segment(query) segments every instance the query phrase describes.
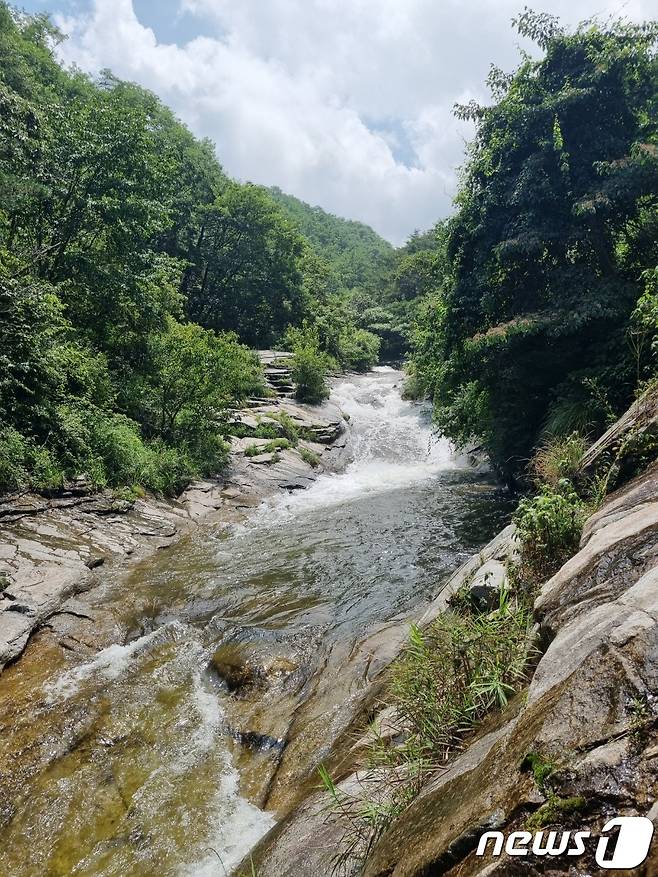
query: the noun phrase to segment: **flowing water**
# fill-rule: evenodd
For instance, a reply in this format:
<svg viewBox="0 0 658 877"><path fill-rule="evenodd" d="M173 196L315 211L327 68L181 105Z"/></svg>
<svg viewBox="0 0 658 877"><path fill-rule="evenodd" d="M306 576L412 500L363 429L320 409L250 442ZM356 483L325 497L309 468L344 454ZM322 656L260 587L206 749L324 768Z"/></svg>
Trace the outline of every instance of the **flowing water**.
<svg viewBox="0 0 658 877"><path fill-rule="evenodd" d="M113 615L122 644L112 645L87 660L53 652L22 660L13 670L14 727L0 713L0 788L4 777L13 797L1 805L0 870L9 877L64 875L131 877L224 875L274 823L267 790L285 746L293 717L315 690L318 675L354 648L392 619L417 616L452 571L499 529L509 512L509 499L491 480L454 455L447 442L433 438L424 409L399 398L400 372L381 367L368 375L345 379L334 388L333 398L350 418L354 461L340 474L324 474L307 490L272 498L228 534L208 527L136 567L127 579L97 595L98 608Z"/></svg>

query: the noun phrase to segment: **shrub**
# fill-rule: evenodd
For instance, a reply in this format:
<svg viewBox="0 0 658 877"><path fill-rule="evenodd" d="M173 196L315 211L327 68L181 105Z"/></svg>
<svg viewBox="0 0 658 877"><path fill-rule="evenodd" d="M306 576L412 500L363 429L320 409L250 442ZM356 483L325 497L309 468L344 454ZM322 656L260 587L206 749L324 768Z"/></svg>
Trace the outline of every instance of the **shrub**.
<svg viewBox="0 0 658 877"><path fill-rule="evenodd" d="M28 474L25 467L27 446L26 440L19 432L11 427L6 427L0 431L0 489L7 491L19 489L27 485L28 481Z"/></svg>
<svg viewBox="0 0 658 877"><path fill-rule="evenodd" d="M159 493L170 494L178 493L195 477L201 474L197 463L190 454L186 447L173 447L158 439L151 442L145 447L146 452L140 460L141 467L136 478L137 484Z"/></svg>
<svg viewBox="0 0 658 877"><path fill-rule="evenodd" d="M312 404L318 404L329 397L329 389L326 381L327 367L327 357L311 346L302 346L295 351L291 372L295 387L296 398L300 401Z"/></svg>
<svg viewBox="0 0 658 877"><path fill-rule="evenodd" d="M168 322L167 331L155 337L151 343L152 372L143 386L142 409L136 409L136 418L146 423L150 432L172 442L187 440L195 433L217 427L219 413L236 400L264 392L264 380L261 366L255 354L239 342L232 333L217 334L192 323L181 324L170 318Z"/></svg>
<svg viewBox="0 0 658 877"><path fill-rule="evenodd" d="M13 491L30 487L38 490L58 488L63 483L64 473L49 450L36 444L33 440L25 437L12 427L5 427L0 430L0 491Z"/></svg>
<svg viewBox="0 0 658 877"><path fill-rule="evenodd" d="M585 517L585 507L568 480L562 479L556 487L546 486L534 497L521 500L514 517L521 545L522 570L532 582L537 582L552 575L577 549Z"/></svg>
<svg viewBox="0 0 658 877"><path fill-rule="evenodd" d="M402 397L404 400L417 401L425 399L427 395L427 391L417 368L415 364L412 362L405 364L405 376L402 389Z"/></svg>
<svg viewBox="0 0 658 877"><path fill-rule="evenodd" d="M192 479L201 475L215 474L225 466L228 454L228 444L214 431L199 431L175 445L158 438L148 441L142 438L138 424L123 415L109 413L90 405L68 403L57 407L57 428L52 435L53 453L63 463L63 473L67 478L85 473L95 487L132 485L167 494L178 492ZM50 485L36 482L33 474L30 483L38 488ZM32 458L29 471L39 472Z"/></svg>
<svg viewBox="0 0 658 877"><path fill-rule="evenodd" d="M502 707L526 679L525 670L530 651L531 613L524 601L501 591L498 609L485 616L465 609L442 614L424 630L412 625L409 645L392 671L391 684L399 726L405 737L404 744L392 746L375 735L370 748L370 768L385 765L387 770L364 773L361 779L362 793L355 795L339 790L324 767L320 771L322 782L344 824L344 832L335 863L349 873L359 873L350 868L366 859L371 847L401 811L405 809L421 788L427 768L446 761L461 745L464 735L493 708Z"/></svg>
<svg viewBox="0 0 658 877"><path fill-rule="evenodd" d="M138 499L143 499L145 496L145 492L140 485L133 485L129 486L125 486L114 489L114 498L120 502L133 503Z"/></svg>
<svg viewBox="0 0 658 877"><path fill-rule="evenodd" d="M268 442L264 445L250 445L245 450L245 456L250 457L254 457L263 454L276 452L278 450L285 450L291 447L289 440L285 438L277 438Z"/></svg>
<svg viewBox="0 0 658 877"><path fill-rule="evenodd" d="M273 439L279 437L280 431L272 422L259 422L255 428L239 423L229 423L223 428L226 435L242 438L269 438Z"/></svg>
<svg viewBox="0 0 658 877"><path fill-rule="evenodd" d="M230 450L230 444L226 442L222 436L213 431L199 435L194 445L189 448L201 475L216 475L222 471L228 463Z"/></svg>
<svg viewBox="0 0 658 877"><path fill-rule="evenodd" d="M291 365L291 373L295 387L296 398L300 401L312 404L318 404L329 396L329 390L326 380L327 372L336 364L329 355L321 351L318 329L305 324L301 327L289 327L284 339L287 346L292 350L294 355Z"/></svg>
<svg viewBox="0 0 658 877"><path fill-rule="evenodd" d="M392 687L397 711L403 726L409 728L410 734L407 746L416 756L442 762L452 753L465 733L494 707L502 707L524 680L531 623L530 613L523 603L502 592L499 609L487 614L448 612L440 616L423 631L413 625L408 648L393 672Z"/></svg>
<svg viewBox="0 0 658 877"><path fill-rule="evenodd" d="M364 329L350 327L341 333L338 345L338 355L341 365L345 368L349 368L359 372L368 372L378 361L381 341L379 337Z"/></svg>
<svg viewBox="0 0 658 877"><path fill-rule="evenodd" d="M90 458L87 468L91 465L92 471L102 472L101 483L116 485L140 483L140 476L149 452L142 439L137 425L124 416L91 410L88 414L88 442ZM80 460L80 468L84 468L85 461Z"/></svg>
<svg viewBox="0 0 658 877"><path fill-rule="evenodd" d="M555 489L562 479L572 479L578 474L582 457L587 447L585 440L577 433L573 433L565 438L557 438L550 440L537 450L531 462L530 469L539 484L545 484Z"/></svg>
<svg viewBox="0 0 658 877"><path fill-rule="evenodd" d="M30 442L26 459L26 467L30 473L30 485L37 490L52 490L62 487L65 479L64 473L51 451L45 448Z"/></svg>
<svg viewBox="0 0 658 877"><path fill-rule="evenodd" d="M280 425L283 436L288 439L291 445L296 446L300 437L300 429L291 416L285 411L283 410L279 412L272 414L271 418L277 421Z"/></svg>
<svg viewBox="0 0 658 877"><path fill-rule="evenodd" d="M312 468L316 468L320 463L320 458L318 454L309 448L302 447L298 449L299 454L303 461L310 465Z"/></svg>

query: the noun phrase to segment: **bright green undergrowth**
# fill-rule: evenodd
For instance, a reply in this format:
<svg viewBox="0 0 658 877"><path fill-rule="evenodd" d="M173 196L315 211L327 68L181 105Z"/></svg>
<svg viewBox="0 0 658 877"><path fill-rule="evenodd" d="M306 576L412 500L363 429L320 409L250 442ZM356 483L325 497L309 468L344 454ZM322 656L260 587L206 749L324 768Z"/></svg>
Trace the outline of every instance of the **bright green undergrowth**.
<svg viewBox="0 0 658 877"><path fill-rule="evenodd" d="M245 450L245 455L251 458L263 454L272 453L279 450L285 450L291 447L291 444L287 438L277 438L268 442L264 445L250 445Z"/></svg>

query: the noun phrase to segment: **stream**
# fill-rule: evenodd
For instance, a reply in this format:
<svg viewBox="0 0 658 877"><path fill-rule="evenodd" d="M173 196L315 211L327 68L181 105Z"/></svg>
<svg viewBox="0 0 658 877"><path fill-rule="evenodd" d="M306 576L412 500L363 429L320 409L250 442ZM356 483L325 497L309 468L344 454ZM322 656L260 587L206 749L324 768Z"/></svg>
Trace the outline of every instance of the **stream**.
<svg viewBox="0 0 658 877"><path fill-rule="evenodd" d="M365 641L381 643L406 620L420 614L452 571L507 523L512 501L488 475L472 468L431 432L427 410L400 398L401 373L382 366L365 376L346 376L333 388L332 399L350 418L353 460L341 474L322 474L308 490L274 496L228 532L206 525L171 548L137 564L126 577L109 580L91 599L116 625L116 643L89 657L54 649L32 650L2 677L0 706L0 788L9 789L0 805L0 872L7 877L206 877L227 875L274 822L313 755L344 728L345 703L357 704L373 670L358 650Z"/></svg>

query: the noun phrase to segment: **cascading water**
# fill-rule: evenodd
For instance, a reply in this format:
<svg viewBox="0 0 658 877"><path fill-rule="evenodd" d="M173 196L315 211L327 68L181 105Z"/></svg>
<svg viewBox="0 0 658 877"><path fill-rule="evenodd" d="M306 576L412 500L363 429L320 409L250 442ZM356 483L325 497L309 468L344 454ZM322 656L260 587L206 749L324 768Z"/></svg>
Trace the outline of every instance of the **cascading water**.
<svg viewBox="0 0 658 877"><path fill-rule="evenodd" d="M333 399L350 418L353 461L340 474L324 474L307 490L271 499L228 535L206 529L135 569L128 580L98 596L99 609L112 612L128 644L111 646L87 661L74 657L66 667L41 668L41 691L30 692L19 728L34 766L23 787L18 788L2 831L3 873L10 877L46 875L201 877L226 874L273 824L266 791L287 740L291 718L307 695L310 683L337 654L349 655L373 630L395 616L414 617L449 573L497 530L508 505L501 491L453 454L448 443L433 436L423 409L399 398L400 372L380 367L367 375L343 379L333 390ZM259 669L252 678L232 678L228 672L238 658Z"/></svg>
<svg viewBox="0 0 658 877"><path fill-rule="evenodd" d="M378 367L370 374L341 382L334 390L332 399L350 419L353 461L344 472L324 475L308 490L290 497L279 498L276 503L278 511L288 509L297 515L306 511L344 503L359 498L421 483L444 471L451 471L468 464L457 458L447 440L437 439L421 409L403 400L399 393L401 373L389 367Z"/></svg>

